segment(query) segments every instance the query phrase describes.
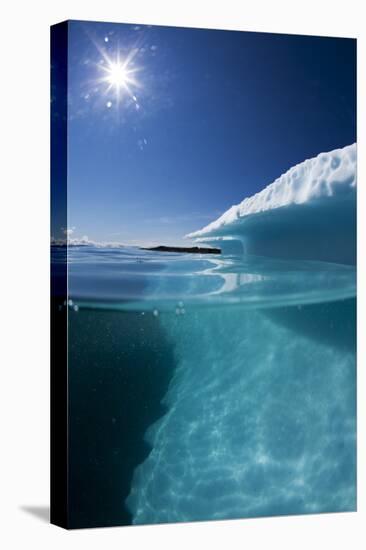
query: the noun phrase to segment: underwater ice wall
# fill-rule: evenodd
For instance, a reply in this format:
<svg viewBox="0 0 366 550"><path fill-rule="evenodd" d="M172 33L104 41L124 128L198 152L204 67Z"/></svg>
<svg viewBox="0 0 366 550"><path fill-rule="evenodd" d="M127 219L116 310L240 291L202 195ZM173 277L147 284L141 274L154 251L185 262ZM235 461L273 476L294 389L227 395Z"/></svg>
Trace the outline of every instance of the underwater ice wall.
<svg viewBox="0 0 366 550"><path fill-rule="evenodd" d="M184 317L161 315L159 319L175 347L176 371L164 401L168 409L166 415L149 429L147 438L152 447L151 455L135 470L131 491L127 503L135 524L264 516L269 515L346 511L355 509L355 370L353 345L331 346L327 334L336 326L341 330L345 322L345 313L340 309L325 315L329 326L319 326L310 338L306 333L306 308L298 310L299 322L292 318L291 329L279 321L282 312L278 310L276 323L265 313L227 307L213 310L209 308L185 313ZM318 318L316 311L310 311L310 319ZM352 328L353 317L347 317ZM315 306L320 313L323 305Z"/></svg>
<svg viewBox="0 0 366 550"><path fill-rule="evenodd" d="M202 229L189 234L186 237L204 242L220 241L219 245L225 250L235 250L233 241L239 241L243 251L249 254L283 258L319 260L350 264L356 264L356 143L349 146L326 153L322 153L293 167L260 192L233 206L217 219Z"/></svg>

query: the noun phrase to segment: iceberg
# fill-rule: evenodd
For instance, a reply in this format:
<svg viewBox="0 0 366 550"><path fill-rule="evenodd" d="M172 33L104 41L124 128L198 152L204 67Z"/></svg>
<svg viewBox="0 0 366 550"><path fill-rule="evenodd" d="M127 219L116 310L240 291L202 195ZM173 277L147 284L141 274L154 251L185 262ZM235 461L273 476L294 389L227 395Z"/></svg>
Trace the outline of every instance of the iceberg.
<svg viewBox="0 0 366 550"><path fill-rule="evenodd" d="M248 254L287 259L317 260L355 265L356 261L356 166L357 156L356 143L343 148L320 154L293 167L261 191L250 197L245 198L240 204L232 206L217 219L201 229L185 236L190 239L205 243L216 244L225 252L239 249Z"/></svg>
<svg viewBox="0 0 366 550"><path fill-rule="evenodd" d="M136 524L347 511L356 509L355 319L356 311L355 288L347 294L327 297L327 288L335 290L329 270L342 270L354 277L356 252L356 148L354 144L318 156L295 166L262 191L232 207L219 218L200 230L186 236L191 239L220 247L222 251L215 274L222 277L224 285L209 292L224 299L207 307L185 300L185 315L175 316L167 311L160 312L159 324L172 346L175 366L172 378L162 404L167 412L145 432L145 441L152 447L149 456L134 469L130 493L125 502ZM316 299L313 286L320 272L325 278ZM286 299L274 300L283 284L286 288ZM308 283L313 289L304 302L302 294ZM348 285L343 278L339 285L346 291ZM295 281L298 287L289 293L289 288ZM251 300L256 301L252 310L247 307Z"/></svg>
<svg viewBox="0 0 366 550"><path fill-rule="evenodd" d="M159 322L173 348L175 371L162 403L167 413L147 429L145 439L152 449L149 455L135 470L126 504L136 524L344 511L356 508L355 320L356 302L353 294L327 298L327 287L334 287L327 272L340 269L354 274L356 253L356 144L316 156L295 166L259 193L233 206L218 219L186 237L219 246L224 254L216 261L226 267L216 269L226 284L210 294L231 298L210 308L200 308L187 302L186 314L175 318L167 312L160 315ZM312 287L319 272L324 274L324 283L317 298L311 292L306 303L301 297L307 283ZM298 287L291 295L291 300L273 301L282 284L288 289L296 281ZM233 297L244 292L246 301L232 301ZM263 291L266 298L261 308L257 298ZM245 306L251 299L257 300L252 311ZM282 266L274 278L275 266ZM299 274L306 265L306 276ZM339 285L347 290L344 279Z"/></svg>
<svg viewBox="0 0 366 550"><path fill-rule="evenodd" d="M356 271L355 266L356 144L310 159L293 168L261 192L229 210L206 227L189 237L219 247L223 253L206 255L105 245L90 242L68 247L69 324L71 400L77 425L71 427L71 433L80 433L79 417L87 428L108 391L109 406L103 406L103 430L97 441L98 462L93 437L73 439L72 445L94 460L71 463L70 474L92 489L99 473L104 495L97 506L91 493L74 487L74 515L91 501L93 513L103 516L117 505L117 522L139 524L349 511L356 510ZM54 247L54 258L64 257L65 247ZM105 463L113 476L105 483Z"/></svg>

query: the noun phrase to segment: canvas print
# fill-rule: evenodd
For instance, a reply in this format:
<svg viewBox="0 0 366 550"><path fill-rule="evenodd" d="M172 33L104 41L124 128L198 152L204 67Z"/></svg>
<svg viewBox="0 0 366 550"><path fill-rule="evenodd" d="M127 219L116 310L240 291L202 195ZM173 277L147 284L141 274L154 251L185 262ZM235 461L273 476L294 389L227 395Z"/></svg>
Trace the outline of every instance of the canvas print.
<svg viewBox="0 0 366 550"><path fill-rule="evenodd" d="M77 21L66 21L51 29L52 293L52 419L51 521L66 528L167 523L354 511L356 507L356 39Z"/></svg>

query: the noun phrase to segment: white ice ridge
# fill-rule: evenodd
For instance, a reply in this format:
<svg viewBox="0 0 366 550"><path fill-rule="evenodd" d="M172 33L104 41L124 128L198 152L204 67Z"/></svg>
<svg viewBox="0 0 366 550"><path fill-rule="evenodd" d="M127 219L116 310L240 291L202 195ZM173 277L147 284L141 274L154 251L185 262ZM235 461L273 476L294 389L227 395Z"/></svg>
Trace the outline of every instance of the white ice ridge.
<svg viewBox="0 0 366 550"><path fill-rule="evenodd" d="M219 218L203 228L187 235L186 238L197 238L221 235L228 232L226 226L240 222L242 218L255 214L291 205L299 205L319 202L320 200L338 197L342 198L356 193L356 143L343 148L320 154L291 168L263 190L250 197L245 198L240 204L234 205L220 216Z"/></svg>

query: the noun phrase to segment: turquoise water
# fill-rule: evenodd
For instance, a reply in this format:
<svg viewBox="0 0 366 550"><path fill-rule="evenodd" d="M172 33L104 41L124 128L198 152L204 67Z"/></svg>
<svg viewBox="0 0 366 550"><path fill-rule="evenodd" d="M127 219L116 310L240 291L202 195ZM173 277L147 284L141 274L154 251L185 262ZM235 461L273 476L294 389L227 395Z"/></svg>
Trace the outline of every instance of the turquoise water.
<svg viewBox="0 0 366 550"><path fill-rule="evenodd" d="M70 467L70 496L71 522L76 526L187 521L356 510L356 471L355 266L321 262L273 259L256 256L171 254L124 248L70 247L68 253L69 317ZM55 256L66 253L60 248Z"/></svg>

